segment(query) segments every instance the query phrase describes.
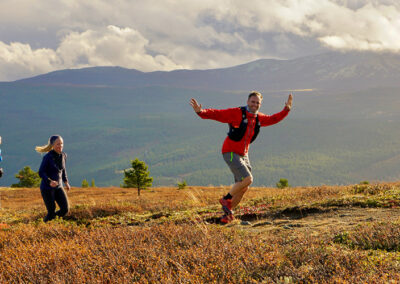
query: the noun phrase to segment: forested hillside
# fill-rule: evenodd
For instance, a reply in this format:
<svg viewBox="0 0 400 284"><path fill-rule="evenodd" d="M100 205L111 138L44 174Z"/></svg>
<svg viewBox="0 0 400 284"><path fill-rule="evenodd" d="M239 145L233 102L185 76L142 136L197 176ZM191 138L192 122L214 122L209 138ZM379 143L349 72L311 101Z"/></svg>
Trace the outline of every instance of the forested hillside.
<svg viewBox="0 0 400 284"><path fill-rule="evenodd" d="M195 97L204 107L225 108L245 105L249 89L230 90L233 85L226 84L225 89L207 88L207 81L203 82L201 87L195 84L190 88L178 72L161 72L172 84L162 85L162 81L148 81L144 84L106 84L108 78L103 78L104 84L100 85L101 77L96 79L96 84L88 79L88 85L68 83L67 77L61 83L59 77L52 85L50 75L45 79L0 83L0 103L2 107L0 131L4 161L5 175L0 181L1 186L15 183L14 175L27 164L37 170L42 157L34 151L34 146L46 143L49 136L57 133L63 135L65 142L65 150L68 154L68 171L72 184L79 185L83 179L95 179L97 186L118 185L122 182L122 170L129 167L129 161L137 157L148 164L155 185L173 185L185 178L188 184L203 185L231 184L232 178L219 152L229 126L213 121L202 120L194 113L189 104L190 97ZM296 84L288 80L287 89L261 88L264 98L262 112L272 114L281 110L290 91L294 94L293 110L285 120L278 124L261 130L261 134L250 150L250 157L253 165L256 185L272 186L281 178L287 178L292 185L309 185L354 183L363 180L398 180L400 171L400 130L399 121L400 89L395 82L380 85L380 78L396 78L398 72L387 77L387 69L376 75L377 79L363 69L356 75L354 82L361 82L370 75L369 87L360 83L359 90L354 90L355 83L347 91L334 77L331 82L338 82L337 91L330 85L325 88L315 88L314 84L322 79L316 77L302 90L293 89ZM309 67L317 58L304 58L295 61ZM214 70L214 75L224 81L225 75ZM375 71L381 66L391 67L382 59ZM260 68L260 62L254 62L251 70ZM68 70L68 74L76 72L86 74L81 70ZM239 75L245 65L235 68ZM290 63L282 60L280 69ZM110 68L107 74L111 74L119 68ZM282 76L278 84L283 85L286 79ZM92 74L97 68L93 68L85 70ZM266 81L273 80L265 73ZM192 74L187 70L181 74Z"/></svg>

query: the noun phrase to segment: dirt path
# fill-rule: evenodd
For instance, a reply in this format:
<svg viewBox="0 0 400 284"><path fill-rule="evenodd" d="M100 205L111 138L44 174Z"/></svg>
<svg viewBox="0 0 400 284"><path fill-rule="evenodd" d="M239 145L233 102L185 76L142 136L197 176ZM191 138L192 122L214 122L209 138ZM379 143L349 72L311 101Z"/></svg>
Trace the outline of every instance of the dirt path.
<svg viewBox="0 0 400 284"><path fill-rule="evenodd" d="M354 208L342 208L325 212L309 213L304 216L295 215L293 216L286 216L282 215L274 217L250 220L250 225L245 225L239 220L236 221L229 226L246 226L249 231L260 232L273 232L283 230L292 230L296 232L304 231L314 235L318 235L332 228L339 230L348 231L357 226L372 222L393 222L400 221L400 208Z"/></svg>

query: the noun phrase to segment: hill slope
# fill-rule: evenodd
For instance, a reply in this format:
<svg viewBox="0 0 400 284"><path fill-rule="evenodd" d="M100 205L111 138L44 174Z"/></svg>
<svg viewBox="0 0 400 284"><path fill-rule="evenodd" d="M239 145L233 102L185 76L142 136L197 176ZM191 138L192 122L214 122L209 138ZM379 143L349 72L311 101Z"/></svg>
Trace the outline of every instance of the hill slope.
<svg viewBox="0 0 400 284"><path fill-rule="evenodd" d="M223 212L217 201L229 187L189 187L183 190L172 188L159 188L143 191L139 199L134 189L108 188L73 188L70 192L71 212L63 219L57 219L44 224L41 220L45 214L45 209L38 189L16 189L0 188L3 206L0 211L0 282L42 282L44 278L49 282L59 279L69 282L122 282L214 282L268 282L321 283L330 282L369 283L399 280L400 232L398 221L400 214L400 183L385 184L341 186L301 187L287 189L265 188L252 188L235 211L236 220L224 227L217 223Z"/></svg>
<svg viewBox="0 0 400 284"><path fill-rule="evenodd" d="M79 185L83 179L95 179L97 185L119 185L122 180L121 171L129 166L129 160L138 157L148 164L156 185L172 185L182 179L196 185L231 184L232 178L220 155L220 148L227 131L227 125L199 119L188 104L191 97L197 98L205 107L226 108L245 104L248 91L257 88L264 93L263 113L271 114L281 110L289 92L276 90L312 87L318 89L294 92L294 109L281 124L262 129L260 136L251 148L250 157L253 165L256 185L273 185L281 178L288 178L291 185L308 185L349 183L364 180L397 180L400 164L396 162L385 162L400 154L400 129L399 118L400 96L398 55L363 54L326 54L284 61L274 60L262 60L230 68L210 70L159 72L146 73L114 67L59 71L16 82L0 83L0 104L2 108L0 130L6 175L0 180L0 184L7 185L15 182L14 174L26 164L38 169L41 157L34 152L34 146L46 143L49 136L58 133L65 137L65 151L69 154L68 163L69 176L74 185Z"/></svg>

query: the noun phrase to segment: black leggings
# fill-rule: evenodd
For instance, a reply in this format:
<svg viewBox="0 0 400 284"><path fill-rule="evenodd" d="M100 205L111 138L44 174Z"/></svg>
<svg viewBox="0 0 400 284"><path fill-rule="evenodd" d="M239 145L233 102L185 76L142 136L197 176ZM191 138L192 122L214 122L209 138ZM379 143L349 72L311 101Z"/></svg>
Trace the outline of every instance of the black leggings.
<svg viewBox="0 0 400 284"><path fill-rule="evenodd" d="M68 199L66 193L62 187L55 187L57 188L46 189L42 189L41 187L41 194L43 198L45 205L47 209L48 213L44 218L44 223L53 219L57 216L62 217L68 213L69 209L69 204ZM61 209L56 212L55 213L56 205L56 201L60 208Z"/></svg>

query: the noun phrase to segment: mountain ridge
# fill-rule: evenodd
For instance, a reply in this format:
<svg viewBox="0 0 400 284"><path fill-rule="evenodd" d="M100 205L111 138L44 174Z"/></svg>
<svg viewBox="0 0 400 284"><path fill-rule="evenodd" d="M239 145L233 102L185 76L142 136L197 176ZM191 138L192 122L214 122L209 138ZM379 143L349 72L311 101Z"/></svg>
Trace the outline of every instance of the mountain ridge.
<svg viewBox="0 0 400 284"><path fill-rule="evenodd" d="M254 89L266 90L297 89L317 89L330 90L334 89L349 90L356 90L361 86L368 88L382 86L400 86L400 55L388 53L381 54L373 53L324 53L318 55L302 57L294 59L281 60L275 59L260 59L235 66L215 69L195 70L182 69L169 71L159 71L147 72L115 66L88 67L80 69L68 69L55 71L37 76L11 82L16 84L65 85L110 86L140 87L153 86L180 87L221 90Z"/></svg>

